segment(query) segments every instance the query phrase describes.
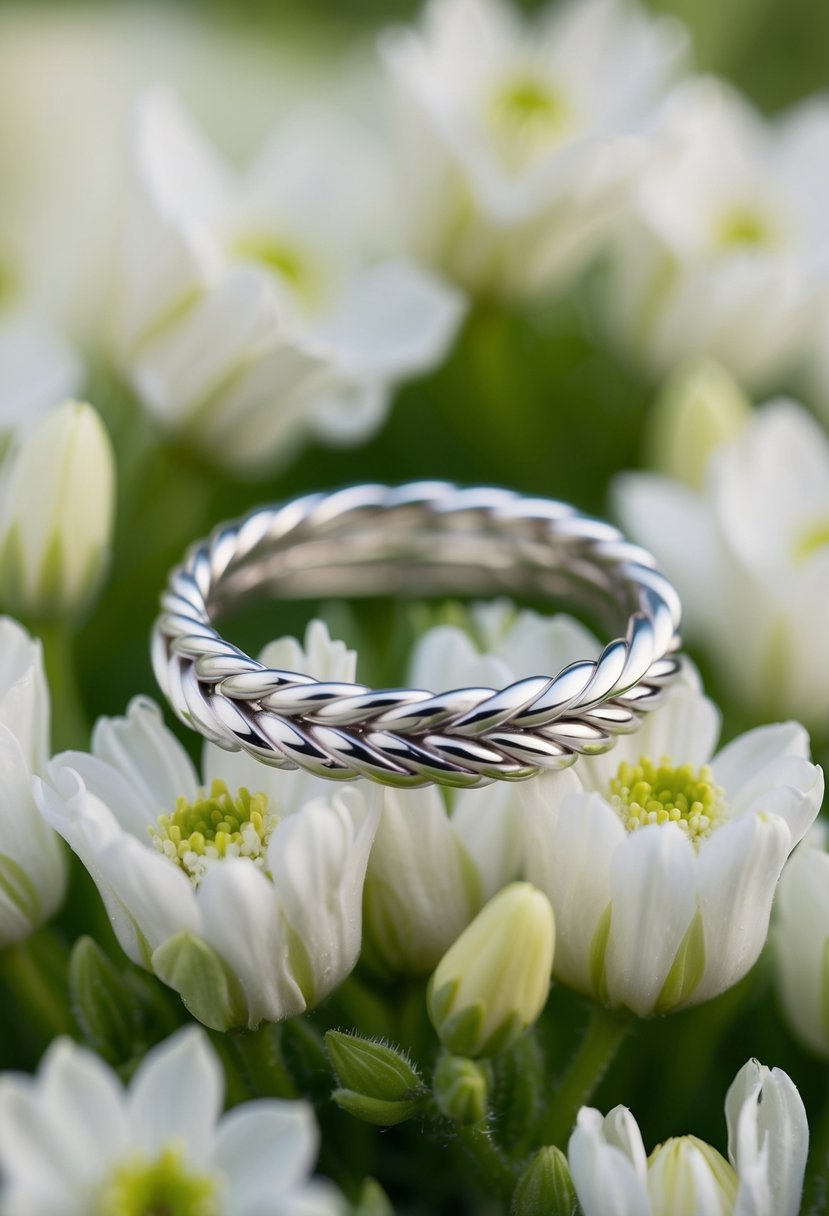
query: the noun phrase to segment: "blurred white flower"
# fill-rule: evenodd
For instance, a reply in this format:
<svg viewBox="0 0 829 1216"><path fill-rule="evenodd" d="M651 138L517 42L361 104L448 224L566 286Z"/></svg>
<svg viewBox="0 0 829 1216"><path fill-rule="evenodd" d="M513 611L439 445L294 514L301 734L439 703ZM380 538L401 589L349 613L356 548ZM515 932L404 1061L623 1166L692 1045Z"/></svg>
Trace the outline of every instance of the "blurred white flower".
<svg viewBox="0 0 829 1216"><path fill-rule="evenodd" d="M7 617L0 617L0 767L3 777L3 812L0 821L0 949L21 940L51 917L62 901L66 884L66 866L63 845L55 833L44 823L32 796L31 776L45 764L48 753L50 707L40 643L33 640L18 623Z"/></svg>
<svg viewBox="0 0 829 1216"><path fill-rule="evenodd" d="M48 324L25 314L4 314L0 302L0 456L5 451L14 437L27 434L45 413L53 409L55 404L74 397L80 390L83 380L83 367L80 357L70 342Z"/></svg>
<svg viewBox="0 0 829 1216"><path fill-rule="evenodd" d="M437 365L453 337L463 311L458 293L409 262L364 262L361 257L376 210L365 202L375 169L363 137L336 118L300 115L278 133L246 176L235 175L210 148L171 93L158 87L141 95L134 109L130 142L130 182L123 237L121 288L116 324L117 355L141 401L166 429L180 432L218 463L238 470L267 469L290 458L296 447L313 435L335 442L357 442L377 428L385 417L393 383Z"/></svg>
<svg viewBox="0 0 829 1216"><path fill-rule="evenodd" d="M191 1012L206 1024L220 1029L288 1018L317 1003L343 980L355 964L360 950L362 883L379 813L374 786L340 788L320 779L284 772L210 746L206 747L203 786L182 746L164 725L156 705L147 698L135 698L124 718L100 719L93 732L92 754L66 752L53 759L35 793L44 815L78 855L97 884L122 948L133 961L146 967L179 992ZM347 653L316 626L311 632L311 657L297 649L298 669L322 679ZM291 644L278 643L262 655L265 663L285 658Z"/></svg>
<svg viewBox="0 0 829 1216"><path fill-rule="evenodd" d="M778 990L786 1017L799 1038L820 1056L829 1057L829 851L829 828L823 819L816 823L784 869L775 903L775 917L772 940Z"/></svg>
<svg viewBox="0 0 829 1216"><path fill-rule="evenodd" d="M610 325L632 358L660 377L686 357L705 355L718 359L749 388L773 383L802 354L829 267L829 180L821 170L829 153L829 105L811 101L771 125L732 88L719 80L703 78L680 86L666 108L660 130L676 151L646 170L619 227L611 271L603 298Z"/></svg>
<svg viewBox="0 0 829 1216"><path fill-rule="evenodd" d="M342 1216L346 1204L327 1181L310 1180L319 1140L312 1109L308 1103L267 1100L243 1103L223 1116L224 1080L221 1065L203 1030L190 1026L149 1051L125 1088L118 1075L95 1054L62 1037L49 1046L35 1076L7 1072L0 1080L0 1164L4 1178L0 1199L4 1216L88 1216L92 1213L177 1213L210 1216Z"/></svg>
<svg viewBox="0 0 829 1216"><path fill-rule="evenodd" d="M99 588L109 560L115 509L115 459L110 440L97 412L91 406L69 401L45 416L7 459L0 481L0 599L6 607L27 618L55 618L71 616L83 611Z"/></svg>
<svg viewBox="0 0 829 1216"><path fill-rule="evenodd" d="M369 862L364 905L366 946L371 959L392 970L427 975L486 901L519 875L521 863L520 805L517 787L506 782L496 782L476 790L449 790L432 787L416 790L384 789L382 815ZM460 617L464 625L439 625L426 631L418 641L412 659L408 685L436 692L459 687L504 687L518 679L546 671L554 675L570 661L598 654L599 646L586 630L566 616L547 618L502 602L475 606Z"/></svg>
<svg viewBox="0 0 829 1216"><path fill-rule="evenodd" d="M810 763L807 733L795 723L761 727L734 740L712 758L720 726L718 710L702 693L696 673L690 668L636 733L621 738L610 754L580 759L574 768L522 782L525 817L525 875L551 898L557 923L556 977L612 1007L626 1007L642 1017L707 1000L735 984L754 964L766 939L774 890L786 859L818 814L823 791L822 769Z"/></svg>
<svg viewBox="0 0 829 1216"><path fill-rule="evenodd" d="M679 591L683 604L683 628L688 639L705 645L715 659L730 694L759 716L796 716L823 737L829 722L829 638L825 625L825 606L829 598L829 440L808 411L789 401L776 401L761 407L738 437L718 450L711 459L703 491L698 491L656 474L622 474L614 486L614 507L628 533L653 552Z"/></svg>
<svg viewBox="0 0 829 1216"><path fill-rule="evenodd" d="M809 1132L805 1108L795 1085L784 1071L750 1060L738 1073L728 1091L725 1106L728 1135L728 1160L696 1135L671 1138L646 1155L639 1128L629 1109L619 1105L603 1118L598 1110L583 1106L569 1143L568 1160L583 1216L676 1216L680 1213L715 1216L797 1216L808 1150Z"/></svg>
<svg viewBox="0 0 829 1216"><path fill-rule="evenodd" d="M652 113L683 59L686 40L683 29L672 20L651 18L626 0L577 0L553 7L529 24L505 0L434 0L426 7L421 30L391 30L381 42L393 100L402 220L410 248L473 292L520 296L549 289L561 290L597 251L628 187L656 150L646 136Z"/></svg>

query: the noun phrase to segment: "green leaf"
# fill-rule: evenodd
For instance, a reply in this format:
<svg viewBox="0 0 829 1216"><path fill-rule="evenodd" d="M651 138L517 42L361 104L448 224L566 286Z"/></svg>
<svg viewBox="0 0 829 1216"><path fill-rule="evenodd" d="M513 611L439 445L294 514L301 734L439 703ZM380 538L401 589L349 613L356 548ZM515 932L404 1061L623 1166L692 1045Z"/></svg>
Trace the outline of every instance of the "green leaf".
<svg viewBox="0 0 829 1216"><path fill-rule="evenodd" d="M115 966L98 944L90 936L82 936L76 943L70 956L68 977L70 1000L74 1016L84 1037L96 1051L114 1063L128 1059L132 1052L137 1030L141 1017L139 1004Z"/></svg>

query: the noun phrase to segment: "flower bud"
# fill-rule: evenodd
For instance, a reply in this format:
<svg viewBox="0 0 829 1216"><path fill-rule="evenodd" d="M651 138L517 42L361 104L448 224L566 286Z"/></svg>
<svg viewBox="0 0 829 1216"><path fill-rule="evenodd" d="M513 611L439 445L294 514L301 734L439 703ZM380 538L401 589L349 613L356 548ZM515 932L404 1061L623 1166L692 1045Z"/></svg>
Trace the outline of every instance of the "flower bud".
<svg viewBox="0 0 829 1216"><path fill-rule="evenodd" d="M508 885L484 907L442 958L430 981L427 996L429 1015L442 1042L453 1053L466 1056L486 1055L501 1051L513 1043L539 1015L547 999L553 960L555 932L552 908L546 896L530 884L518 882Z"/></svg>
<svg viewBox="0 0 829 1216"><path fill-rule="evenodd" d="M646 437L648 461L655 469L695 489L702 487L708 462L716 447L740 433L750 416L751 404L734 379L720 364L710 360L698 360L681 366L666 382L650 415Z"/></svg>
<svg viewBox="0 0 829 1216"><path fill-rule="evenodd" d="M713 1147L693 1136L684 1136L670 1139L656 1148L648 1158L648 1189L655 1212L709 1212L718 1216L727 1216L734 1211L739 1183L735 1169Z"/></svg>
<svg viewBox="0 0 829 1216"><path fill-rule="evenodd" d="M361 1189L354 1212L354 1216L394 1216L394 1210L384 1190L375 1179L371 1178L365 1180Z"/></svg>
<svg viewBox="0 0 829 1216"><path fill-rule="evenodd" d="M548 1146L539 1150L523 1173L512 1198L510 1216L571 1216L577 1211L577 1199L566 1156L558 1147Z"/></svg>
<svg viewBox="0 0 829 1216"><path fill-rule="evenodd" d="M115 468L111 442L97 413L88 405L69 401L45 417L9 459L5 472L0 511L0 588L4 607L22 617L44 619L72 616L83 610L96 592L108 563L114 518Z"/></svg>
<svg viewBox="0 0 829 1216"><path fill-rule="evenodd" d="M71 1003L75 1018L87 1042L101 1055L112 1063L124 1062L131 1054L140 1016L140 1010L137 1000L127 987L117 969L98 944L90 936L82 936L76 943L70 956L68 981Z"/></svg>
<svg viewBox="0 0 829 1216"><path fill-rule="evenodd" d="M445 1053L439 1061L434 1073L433 1090L438 1107L445 1117L459 1124L474 1124L483 1120L487 1113L488 1079L485 1069L474 1060Z"/></svg>
<svg viewBox="0 0 829 1216"><path fill-rule="evenodd" d="M333 1099L339 1107L361 1120L381 1126L390 1126L412 1117L424 1103L426 1092L416 1071L401 1052L395 1048L354 1035L330 1030L325 1037L329 1055L340 1085L333 1093Z"/></svg>

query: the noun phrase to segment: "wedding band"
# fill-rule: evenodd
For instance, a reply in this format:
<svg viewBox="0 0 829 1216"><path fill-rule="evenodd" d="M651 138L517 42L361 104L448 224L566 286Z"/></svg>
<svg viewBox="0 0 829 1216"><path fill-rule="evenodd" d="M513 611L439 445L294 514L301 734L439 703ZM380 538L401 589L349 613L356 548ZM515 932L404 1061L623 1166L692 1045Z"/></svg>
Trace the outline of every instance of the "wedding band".
<svg viewBox="0 0 829 1216"><path fill-rule="evenodd" d="M651 556L609 524L583 515L567 504L495 488L461 488L448 483L423 482L394 487L363 485L259 508L237 522L221 525L172 571L153 635L154 673L179 719L225 750L245 750L267 764L335 779L367 778L398 786L440 785L475 787L496 779L519 780L570 764L578 755L607 751L620 733L634 731L679 671L680 599ZM356 684L323 682L302 673L267 668L221 637L213 624L225 612L266 591L277 598L390 594L510 594L570 601L603 618L612 638L597 659L576 661L559 672L519 680L503 689L372 689Z"/></svg>

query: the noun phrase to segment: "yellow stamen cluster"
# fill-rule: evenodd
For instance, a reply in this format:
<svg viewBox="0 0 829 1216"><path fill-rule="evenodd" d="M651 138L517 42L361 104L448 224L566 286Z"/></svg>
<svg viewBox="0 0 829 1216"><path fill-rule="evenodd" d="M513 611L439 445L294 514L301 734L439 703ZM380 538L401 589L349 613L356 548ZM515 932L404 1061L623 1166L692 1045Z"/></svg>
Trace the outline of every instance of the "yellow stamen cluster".
<svg viewBox="0 0 829 1216"><path fill-rule="evenodd" d="M118 1166L100 1194L94 1216L220 1216L217 1179L209 1174L192 1172L185 1164L179 1151L173 1147L166 1147L156 1160L149 1161L139 1156Z"/></svg>
<svg viewBox="0 0 829 1216"><path fill-rule="evenodd" d="M629 832L650 824L676 823L695 844L707 837L723 821L725 808L723 790L714 784L710 768L704 766L697 770L690 764L674 767L668 757L663 757L658 765L644 755L635 766L624 760L609 785L609 799Z"/></svg>
<svg viewBox="0 0 829 1216"><path fill-rule="evenodd" d="M718 219L715 230L715 241L718 246L741 246L761 249L773 246L778 238L778 232L768 216L749 205L732 207L724 212Z"/></svg>
<svg viewBox="0 0 829 1216"><path fill-rule="evenodd" d="M263 793L252 794L242 787L233 797L224 782L215 779L208 794L204 794L191 803L184 797L179 797L174 812L158 816L158 826L150 826L150 833L154 846L186 872L196 887L211 863L229 857L245 857L263 869L269 839L278 822L278 816L270 810L267 795Z"/></svg>
<svg viewBox="0 0 829 1216"><path fill-rule="evenodd" d="M527 74L514 77L503 83L491 97L488 114L488 125L507 167L516 171L523 170L563 138L571 124L572 112L565 96L549 83Z"/></svg>

